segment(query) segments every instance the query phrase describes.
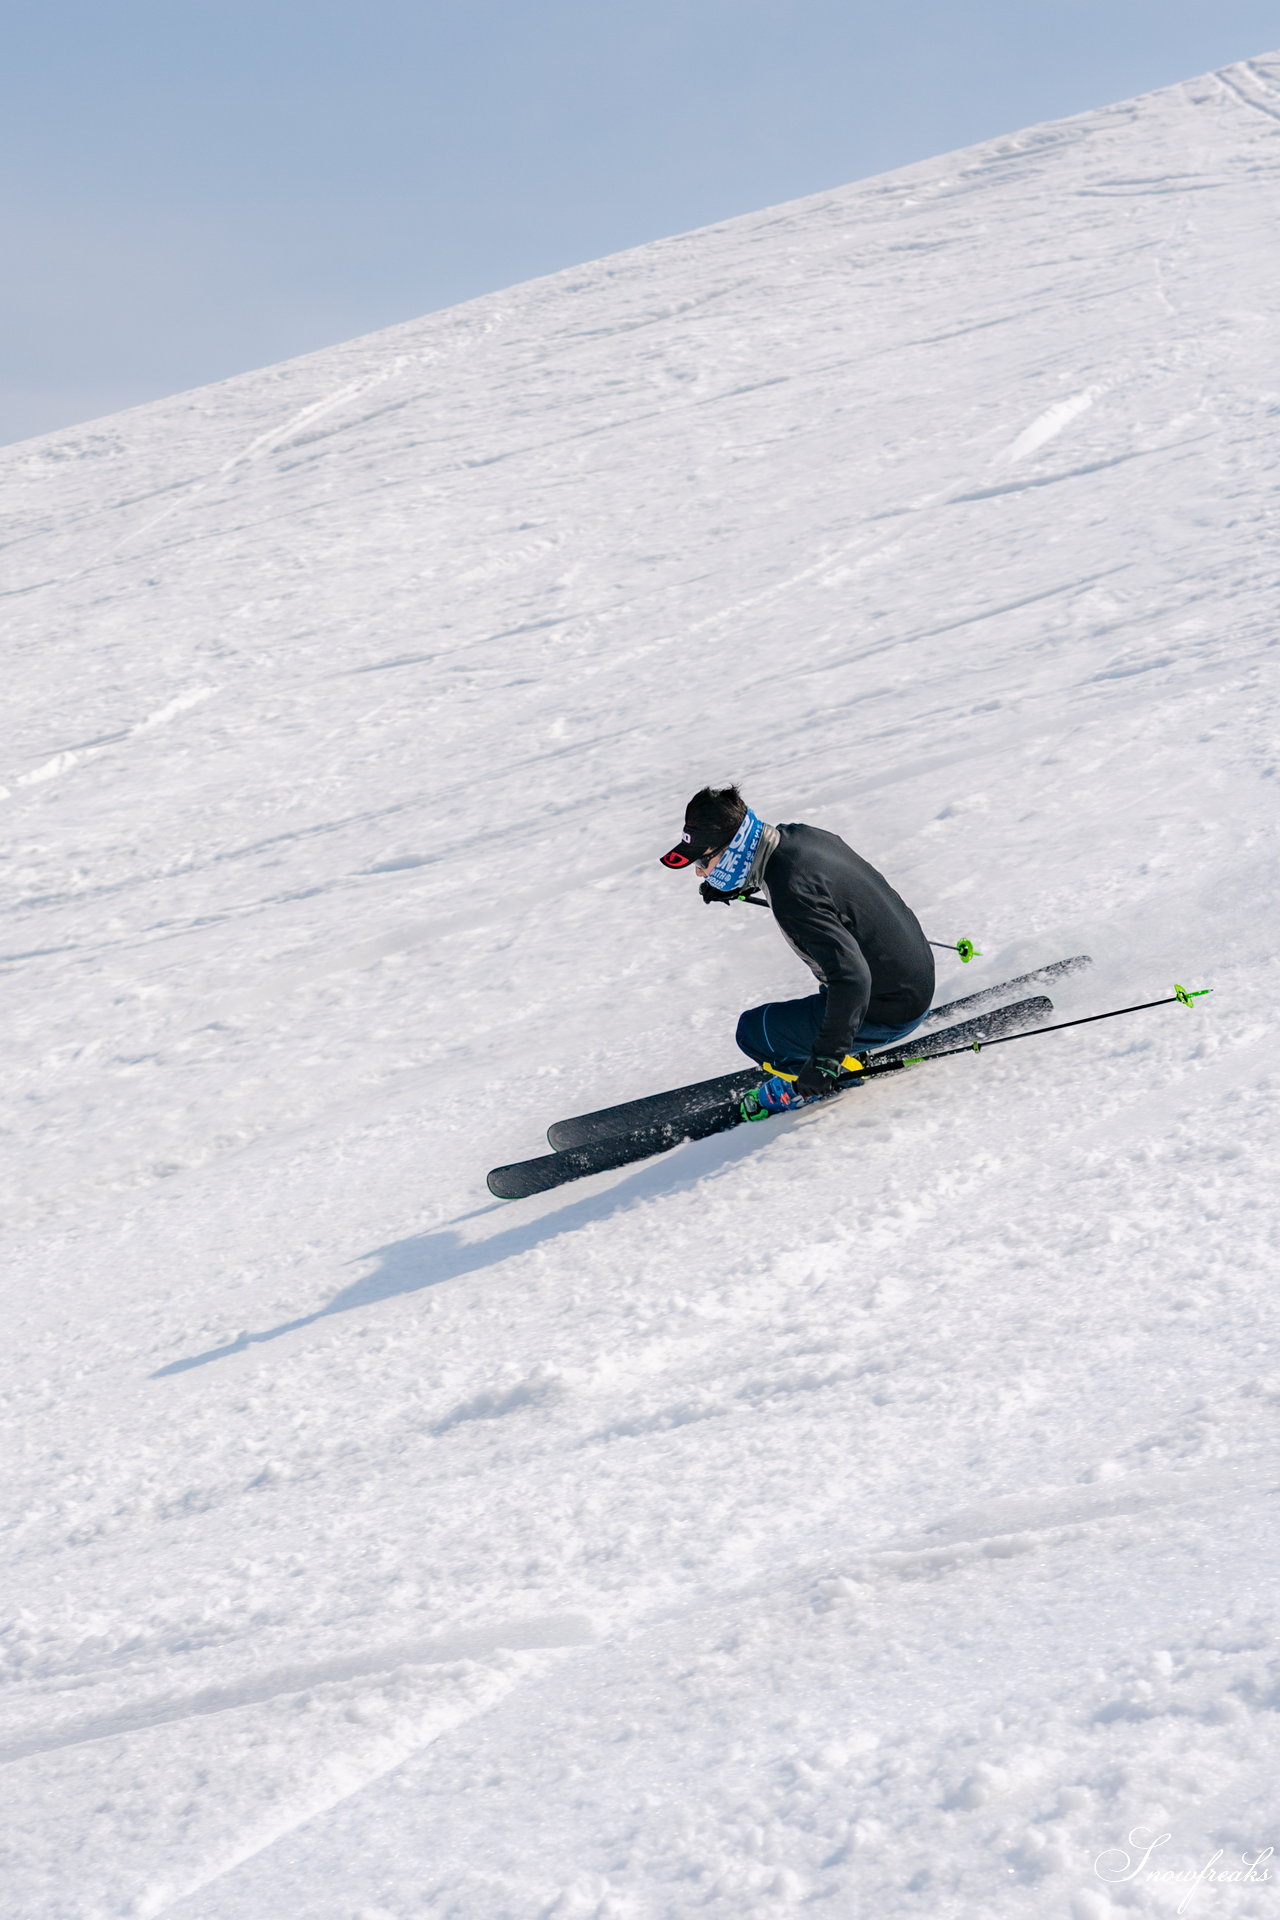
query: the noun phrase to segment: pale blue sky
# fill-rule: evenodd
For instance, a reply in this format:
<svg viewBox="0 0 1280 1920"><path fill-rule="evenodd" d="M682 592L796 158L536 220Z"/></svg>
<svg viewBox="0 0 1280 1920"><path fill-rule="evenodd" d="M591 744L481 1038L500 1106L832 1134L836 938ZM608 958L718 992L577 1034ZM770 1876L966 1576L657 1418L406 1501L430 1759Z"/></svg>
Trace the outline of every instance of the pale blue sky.
<svg viewBox="0 0 1280 1920"><path fill-rule="evenodd" d="M1105 104L1280 45L1280 8L1257 0L878 0L383 0L4 0L4 57L0 64L0 211L6 232L0 338L0 441L26 437L290 356L605 253L796 197L1039 121Z"/></svg>

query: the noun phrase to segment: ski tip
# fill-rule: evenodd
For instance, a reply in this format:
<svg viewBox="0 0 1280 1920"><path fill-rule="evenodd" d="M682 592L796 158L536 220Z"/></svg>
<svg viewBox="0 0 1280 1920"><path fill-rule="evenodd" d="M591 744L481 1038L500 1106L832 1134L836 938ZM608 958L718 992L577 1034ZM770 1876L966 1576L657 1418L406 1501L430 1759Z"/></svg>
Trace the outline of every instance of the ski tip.
<svg viewBox="0 0 1280 1920"><path fill-rule="evenodd" d="M601 1166L590 1154L557 1152L492 1169L487 1176L486 1184L493 1197L506 1201L524 1199L549 1191L595 1171L604 1170L612 1163L607 1158Z"/></svg>
<svg viewBox="0 0 1280 1920"><path fill-rule="evenodd" d="M517 1182L514 1177L522 1172L524 1162L513 1166L495 1168L487 1174L486 1184L489 1191L497 1200L508 1201L525 1197L529 1191L537 1191Z"/></svg>

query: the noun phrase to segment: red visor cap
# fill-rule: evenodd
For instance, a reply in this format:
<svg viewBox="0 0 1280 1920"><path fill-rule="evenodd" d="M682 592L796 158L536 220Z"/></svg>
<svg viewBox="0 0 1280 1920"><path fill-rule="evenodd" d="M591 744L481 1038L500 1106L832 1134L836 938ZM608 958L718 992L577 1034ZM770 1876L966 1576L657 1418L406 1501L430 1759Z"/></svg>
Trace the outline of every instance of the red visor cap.
<svg viewBox="0 0 1280 1920"><path fill-rule="evenodd" d="M706 859L707 855L719 851L719 844L716 840L695 839L686 831L682 836L682 841L661 857L661 864L671 869L679 870Z"/></svg>

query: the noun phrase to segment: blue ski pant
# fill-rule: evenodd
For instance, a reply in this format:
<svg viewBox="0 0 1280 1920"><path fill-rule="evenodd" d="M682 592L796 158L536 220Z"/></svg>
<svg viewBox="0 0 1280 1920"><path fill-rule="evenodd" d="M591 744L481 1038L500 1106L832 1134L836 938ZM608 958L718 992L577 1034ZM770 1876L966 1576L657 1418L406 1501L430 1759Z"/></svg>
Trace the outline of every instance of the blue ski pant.
<svg viewBox="0 0 1280 1920"><path fill-rule="evenodd" d="M747 1010L740 1016L735 1039L740 1049L756 1062L791 1071L798 1070L809 1058L826 1016L826 989L798 1000L773 1002ZM893 1043L910 1035L925 1016L897 1027L865 1020L854 1037L853 1048Z"/></svg>

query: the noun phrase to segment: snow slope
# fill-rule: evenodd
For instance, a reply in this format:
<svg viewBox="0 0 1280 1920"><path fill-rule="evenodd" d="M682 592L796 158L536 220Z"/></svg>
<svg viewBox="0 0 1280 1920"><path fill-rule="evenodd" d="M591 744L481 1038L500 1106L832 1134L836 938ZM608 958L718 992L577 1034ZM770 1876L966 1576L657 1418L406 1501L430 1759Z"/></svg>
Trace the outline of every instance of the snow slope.
<svg viewBox="0 0 1280 1920"><path fill-rule="evenodd" d="M836 1916L1164 1915L1181 1896L1158 1873L1243 1870L1277 1835L1277 1225L1268 1161L1276 1137L1276 432L1280 417L1280 56L571 271L397 329L0 454L7 506L6 1258L3 1912L19 1919L350 1920ZM827 1110L703 1143L520 1207L489 1202L485 1169L538 1149L552 1118L731 1065L736 1011L808 981L763 913L717 913L657 864L694 785L729 774L765 815L836 828L889 873L938 939L973 936L985 958L941 968L943 995L1085 948L1097 964L1057 993L1062 1016L1205 985L1212 999L926 1067ZM1196 1911L1273 1917L1280 1894L1264 1858L1248 1880L1201 1882Z"/></svg>

